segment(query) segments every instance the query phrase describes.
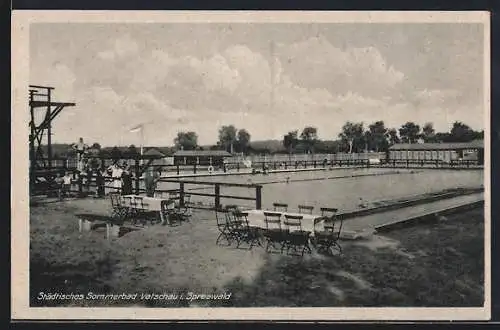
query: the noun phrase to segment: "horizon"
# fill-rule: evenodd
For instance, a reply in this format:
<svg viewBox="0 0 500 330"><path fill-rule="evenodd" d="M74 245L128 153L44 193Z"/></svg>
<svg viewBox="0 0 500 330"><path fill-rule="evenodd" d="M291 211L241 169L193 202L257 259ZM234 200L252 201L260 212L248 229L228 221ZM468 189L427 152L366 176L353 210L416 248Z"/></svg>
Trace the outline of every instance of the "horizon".
<svg viewBox="0 0 500 330"><path fill-rule="evenodd" d="M30 84L55 86L54 101L75 102L76 106L64 110L53 123L53 143L75 143L80 136L89 142L99 142L103 147L141 145L140 134L129 132L132 127L144 123L144 145L170 146L179 131L193 131L198 133L198 145L214 145L218 139L217 130L225 124L250 132L251 141L281 140L286 133L309 126L317 127L320 140L336 140L343 124L348 121L365 123L365 127L378 120L383 120L387 128L398 128L409 120L420 125L432 121L437 132L448 132L454 121L461 121L477 131L484 130L483 69L483 25L470 23L396 24L361 23L339 24L221 24L159 24L36 23L30 29ZM102 125L91 124L95 119Z"/></svg>

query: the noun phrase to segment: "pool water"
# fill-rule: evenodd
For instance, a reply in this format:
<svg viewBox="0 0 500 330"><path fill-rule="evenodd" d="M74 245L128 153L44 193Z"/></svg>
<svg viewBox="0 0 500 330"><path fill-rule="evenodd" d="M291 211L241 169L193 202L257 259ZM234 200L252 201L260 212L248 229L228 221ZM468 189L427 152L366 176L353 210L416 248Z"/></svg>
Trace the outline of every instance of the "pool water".
<svg viewBox="0 0 500 330"><path fill-rule="evenodd" d="M313 171L272 173L266 175L260 174L253 175L249 174L239 175L197 177L185 179L192 181L218 182L225 183L250 183L263 185L262 192L262 208L271 210L273 202L288 203L290 211L296 210L299 204L313 205L318 212L320 207L335 207L341 210L350 210L358 208L360 204L393 199L420 194L431 193L453 188L467 188L480 187L484 180L484 172L477 170L406 170L378 169L344 169ZM250 197L255 197L255 189L236 187L220 187L220 195L228 195ZM204 193L214 193L214 186L185 184L186 191ZM251 207L255 206L255 202L225 198L221 198L221 204L236 204ZM214 201L214 197L192 196L192 201L197 202L209 203ZM177 189L179 184L162 182L158 184L158 189Z"/></svg>

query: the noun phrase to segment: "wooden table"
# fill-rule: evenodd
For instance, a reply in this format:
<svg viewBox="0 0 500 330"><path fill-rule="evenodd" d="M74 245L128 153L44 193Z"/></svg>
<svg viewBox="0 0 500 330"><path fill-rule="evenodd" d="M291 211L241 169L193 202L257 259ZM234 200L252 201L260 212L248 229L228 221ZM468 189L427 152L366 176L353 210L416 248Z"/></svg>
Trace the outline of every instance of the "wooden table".
<svg viewBox="0 0 500 330"><path fill-rule="evenodd" d="M266 225L264 212L281 213L281 224L282 228L285 228L284 223L285 219L285 215L298 215L303 217L301 221L302 230L310 232L312 236L314 236L315 226L314 224L316 220L316 231L324 231L324 224L323 217L319 215L303 214L296 213L290 212L278 212L274 211L260 210L253 209L242 211L248 213L248 220L249 226L266 229ZM273 224L269 224L271 229ZM292 229L292 231L297 229Z"/></svg>
<svg viewBox="0 0 500 330"><path fill-rule="evenodd" d="M144 203L144 209L148 211L158 212L161 220L161 225L166 223L171 224L169 218L164 216L162 210L169 207L174 208L174 200L166 198L149 197L145 196L135 195L126 195L122 196L122 201L124 206L132 208L141 209L141 205L138 201L132 205L127 205L127 200L123 198L124 197L131 197L134 201L138 199L142 199Z"/></svg>

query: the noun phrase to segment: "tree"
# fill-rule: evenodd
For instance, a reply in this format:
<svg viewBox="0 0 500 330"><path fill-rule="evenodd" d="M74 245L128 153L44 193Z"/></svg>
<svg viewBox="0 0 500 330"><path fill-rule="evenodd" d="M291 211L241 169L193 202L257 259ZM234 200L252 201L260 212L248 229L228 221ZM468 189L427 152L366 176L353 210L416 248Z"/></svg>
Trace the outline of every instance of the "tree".
<svg viewBox="0 0 500 330"><path fill-rule="evenodd" d="M399 130L399 134L403 143L415 143L417 142L420 135L420 126L412 122L408 122L401 126Z"/></svg>
<svg viewBox="0 0 500 330"><path fill-rule="evenodd" d="M237 129L232 125L228 125L230 126L222 126L219 130L219 141L222 146L224 146L225 150L228 151L233 152L234 143L237 141Z"/></svg>
<svg viewBox="0 0 500 330"><path fill-rule="evenodd" d="M312 152L314 148L314 146L318 139L317 134L317 128L308 126L304 128L300 136L301 139L305 146L308 153Z"/></svg>
<svg viewBox="0 0 500 330"><path fill-rule="evenodd" d="M422 133L421 136L425 143L433 143L437 142L437 140L434 128L432 123L428 122L429 123L425 123L422 129Z"/></svg>
<svg viewBox="0 0 500 330"><path fill-rule="evenodd" d="M473 130L467 125L461 122L455 121L457 122L454 122L450 132L450 139L454 142L469 142L473 140L477 137L477 133Z"/></svg>
<svg viewBox="0 0 500 330"><path fill-rule="evenodd" d="M318 141L315 145L315 152L320 153L324 153L331 154L336 153L339 149L340 142L338 141L324 140L318 140Z"/></svg>
<svg viewBox="0 0 500 330"><path fill-rule="evenodd" d="M393 145L399 143L400 143L400 138L399 138L397 130L394 128L392 128L387 131L386 137L388 141L389 145Z"/></svg>
<svg viewBox="0 0 500 330"><path fill-rule="evenodd" d="M178 132L177 136L174 140L174 143L177 149L186 150L195 150L197 146L197 142L198 138L197 134L194 132L190 131L188 132Z"/></svg>
<svg viewBox="0 0 500 330"><path fill-rule="evenodd" d="M388 147L388 142L386 137L387 133L387 130L383 121L378 121L368 126L370 127L367 132L366 137L366 141L368 149L378 152L381 151L387 151Z"/></svg>
<svg viewBox="0 0 500 330"><path fill-rule="evenodd" d="M91 149L101 150L101 146L100 144L96 142L97 143L93 143L91 146Z"/></svg>
<svg viewBox="0 0 500 330"><path fill-rule="evenodd" d="M349 153L355 152L359 152L365 148L365 143L364 130L363 123L357 123L347 122L342 126L342 131L339 135L340 138L345 151Z"/></svg>
<svg viewBox="0 0 500 330"><path fill-rule="evenodd" d="M244 129L240 129L237 134L237 138L238 146L239 151L242 152L246 153L250 142L250 134Z"/></svg>
<svg viewBox="0 0 500 330"><path fill-rule="evenodd" d="M110 154L110 155L113 160L117 160L122 158L122 153L120 149L116 146L114 146L111 151Z"/></svg>
<svg viewBox="0 0 500 330"><path fill-rule="evenodd" d="M283 141L283 145L287 150L289 154L290 155L296 147L298 143L298 132L296 129L295 131L291 131L284 135Z"/></svg>
<svg viewBox="0 0 500 330"><path fill-rule="evenodd" d="M138 157L140 153L139 152L134 144L133 144L129 146L127 152L126 152L128 157L133 158L134 158Z"/></svg>

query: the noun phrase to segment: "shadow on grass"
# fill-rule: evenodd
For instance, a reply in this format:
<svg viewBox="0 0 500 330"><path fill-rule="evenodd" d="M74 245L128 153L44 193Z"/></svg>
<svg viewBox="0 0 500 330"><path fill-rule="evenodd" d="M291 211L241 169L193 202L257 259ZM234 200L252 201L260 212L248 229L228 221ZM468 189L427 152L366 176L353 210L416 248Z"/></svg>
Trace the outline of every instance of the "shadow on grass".
<svg viewBox="0 0 500 330"><path fill-rule="evenodd" d="M484 234L484 216L482 210L474 210L469 212L449 217L448 219L428 225L402 229L389 234L390 238L400 241L397 247L370 248L369 246L352 245L347 247L343 256L324 257L318 256L268 258L258 277L250 284L238 278L227 285L226 289L232 293L231 305L237 307L263 307L268 306L287 307L481 307L484 302Z"/></svg>

